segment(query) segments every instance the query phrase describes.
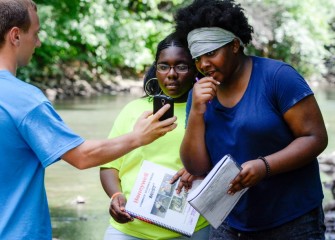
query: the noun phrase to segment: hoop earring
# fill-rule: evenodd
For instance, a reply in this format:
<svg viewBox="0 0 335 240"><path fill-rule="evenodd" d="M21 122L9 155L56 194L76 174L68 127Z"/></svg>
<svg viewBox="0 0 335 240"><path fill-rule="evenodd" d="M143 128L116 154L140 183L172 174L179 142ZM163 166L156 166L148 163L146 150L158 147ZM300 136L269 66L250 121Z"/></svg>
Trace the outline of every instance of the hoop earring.
<svg viewBox="0 0 335 240"><path fill-rule="evenodd" d="M144 90L147 96L150 96L148 97L152 98L154 93L158 91L160 89L161 91L157 94L160 95L161 95L162 91L159 86L158 81L158 79L156 78L152 78L150 79L149 79L146 83L144 87Z"/></svg>

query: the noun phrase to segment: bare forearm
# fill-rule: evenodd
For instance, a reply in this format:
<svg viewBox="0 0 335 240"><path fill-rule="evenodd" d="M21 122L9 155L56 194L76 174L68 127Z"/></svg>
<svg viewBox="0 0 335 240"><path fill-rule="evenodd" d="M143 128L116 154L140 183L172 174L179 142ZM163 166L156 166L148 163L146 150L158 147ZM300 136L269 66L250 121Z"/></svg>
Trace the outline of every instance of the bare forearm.
<svg viewBox="0 0 335 240"><path fill-rule="evenodd" d="M118 172L116 169L102 168L100 170L100 178L102 186L108 196L111 197L114 193L118 192L122 192L121 185L120 187L120 182Z"/></svg>
<svg viewBox="0 0 335 240"><path fill-rule="evenodd" d="M291 130L295 138L287 147L282 150L267 157L273 173L274 174L290 171L299 168L308 164L320 154L326 147L328 143L328 138L327 133L321 113L314 96L309 96L302 100L284 114L284 118Z"/></svg>
<svg viewBox="0 0 335 240"><path fill-rule="evenodd" d="M271 167L271 174L277 174L294 170L304 166L308 164L312 161L324 150L327 145L327 136L322 137L310 136L306 137L302 137L295 139L292 143L282 150L276 153L270 155L266 157Z"/></svg>
<svg viewBox="0 0 335 240"><path fill-rule="evenodd" d="M168 132L176 128L176 116L159 122L160 117L169 109L170 105L166 104L154 115L149 111L144 112L138 119L134 127L132 132L109 140L94 140L86 141L79 146L69 151L61 157L70 164L80 169L84 169L104 164L116 159L138 147L151 143Z"/></svg>
<svg viewBox="0 0 335 240"><path fill-rule="evenodd" d="M74 166L80 169L84 169L104 164L120 157L138 147L142 145L140 139L134 133L130 133L119 137L111 139L101 140L88 140L79 146L71 150L64 154L62 158L69 163Z"/></svg>

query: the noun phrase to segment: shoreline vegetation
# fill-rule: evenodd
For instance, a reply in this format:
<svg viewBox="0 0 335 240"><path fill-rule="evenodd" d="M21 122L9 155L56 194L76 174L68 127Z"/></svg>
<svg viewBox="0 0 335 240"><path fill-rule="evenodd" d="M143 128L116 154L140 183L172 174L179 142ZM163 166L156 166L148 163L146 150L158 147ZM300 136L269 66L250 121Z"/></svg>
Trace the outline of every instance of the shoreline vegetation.
<svg viewBox="0 0 335 240"><path fill-rule="evenodd" d="M88 81L83 79L73 80L65 79L60 85L53 87L39 87L44 93L48 99L52 102L59 100L71 99L79 97L80 98L87 98L99 96L104 95L114 95L123 93L127 93L139 95L143 93L142 87L143 83L143 79L137 79L129 78L125 79L120 76L110 76L106 79L102 79L99 81L91 83ZM37 86L41 84L35 84Z"/></svg>
<svg viewBox="0 0 335 240"><path fill-rule="evenodd" d="M143 74L132 74L129 70L125 70L126 74L121 74L124 72L120 69L114 73L96 74L94 70L84 69L78 69L69 67L65 67L62 75L38 80L40 81L33 81L30 83L41 89L45 94L49 100L53 102L59 100L70 99L78 97L88 98L106 94L109 95L115 95L121 93L126 93L143 94ZM308 80L310 85L324 87L335 87L335 75L330 74L321 79L316 79L312 78Z"/></svg>
<svg viewBox="0 0 335 240"><path fill-rule="evenodd" d="M119 70L113 73L96 74L94 70L70 67L64 67L61 75L29 82L41 89L49 100L53 102L59 100L71 99L79 97L80 98L88 98L103 95L114 95L122 93L129 93L139 95L143 95L143 75L131 74L129 70L125 70L126 74L121 74L122 70Z"/></svg>
<svg viewBox="0 0 335 240"><path fill-rule="evenodd" d="M56 1L34 0L37 4L41 25L39 36L42 43L41 47L36 50L29 66L18 70L18 77L37 86L44 91L51 100L64 99L70 99L74 97L87 97L103 94L113 94L124 91L130 91L128 85L133 85L126 79L132 79L135 83L140 85L145 69L152 64L157 43L174 29L173 16L178 8L192 1L186 0L164 1L118 1L114 0L78 1L68 0ZM335 49L334 40L335 36L334 11L335 2L327 0L313 1L303 1L297 0L287 1L279 0L269 1L235 0L242 5L254 29L253 40L245 49L249 54L282 60L292 65L307 79L316 78L323 83L322 77L327 78L325 74L330 72L329 82L335 87L335 60L334 55Z"/></svg>

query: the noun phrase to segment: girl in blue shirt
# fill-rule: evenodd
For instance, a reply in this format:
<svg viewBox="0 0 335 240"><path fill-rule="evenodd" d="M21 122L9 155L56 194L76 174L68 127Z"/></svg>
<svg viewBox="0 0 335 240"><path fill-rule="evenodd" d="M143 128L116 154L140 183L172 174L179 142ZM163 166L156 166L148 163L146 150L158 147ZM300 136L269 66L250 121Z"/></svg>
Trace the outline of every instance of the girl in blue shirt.
<svg viewBox="0 0 335 240"><path fill-rule="evenodd" d="M326 148L328 139L322 116L312 91L301 75L292 67L284 62L246 55L243 49L251 41L253 29L249 24L240 5L231 0L195 0L192 4L177 11L176 18L176 30L187 42L197 69L206 76L196 83L188 100L188 120L186 132L180 150L182 160L188 172L194 175L204 175L225 155L230 153L243 168L239 175L232 182L228 193L232 194L246 187L250 188L242 197L228 217L218 229L212 229L211 239L324 239L325 226L322 205L323 196L318 163L316 157Z"/></svg>

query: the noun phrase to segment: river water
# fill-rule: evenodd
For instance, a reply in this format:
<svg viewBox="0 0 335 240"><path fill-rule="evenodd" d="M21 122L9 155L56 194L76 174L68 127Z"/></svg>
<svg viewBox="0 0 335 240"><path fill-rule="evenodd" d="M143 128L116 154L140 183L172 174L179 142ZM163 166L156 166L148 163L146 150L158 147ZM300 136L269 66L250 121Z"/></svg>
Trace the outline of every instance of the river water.
<svg viewBox="0 0 335 240"><path fill-rule="evenodd" d="M109 217L108 209L109 205L109 199L100 185L99 172L99 168L94 168L86 170L78 170L63 161L61 161L47 168L46 173L46 186L51 214L53 227L53 238L63 240L102 240L104 232L108 225ZM61 116L68 125L76 132L85 138L89 139L100 138L106 138L113 124L115 118L124 105L130 101L139 97L138 95L124 94L115 96L104 96L88 99L76 99L69 101L56 102L54 105ZM323 154L328 154L335 151L335 89L314 89L318 102L324 117L329 136L329 145Z"/></svg>
<svg viewBox="0 0 335 240"><path fill-rule="evenodd" d="M103 190L100 184L99 173L99 168L93 168L85 170L78 170L63 161L61 161L47 168L46 173L46 186L53 227L53 236L55 239L68 240L102 240L104 232L108 225L109 217L108 209L109 203L109 199ZM66 123L78 134L87 139L93 139L106 138L113 124L115 118L126 103L140 96L126 94L122 94L115 96L103 96L87 99L79 99L57 102L54 105L58 112ZM83 199L85 203L76 203L81 201Z"/></svg>

